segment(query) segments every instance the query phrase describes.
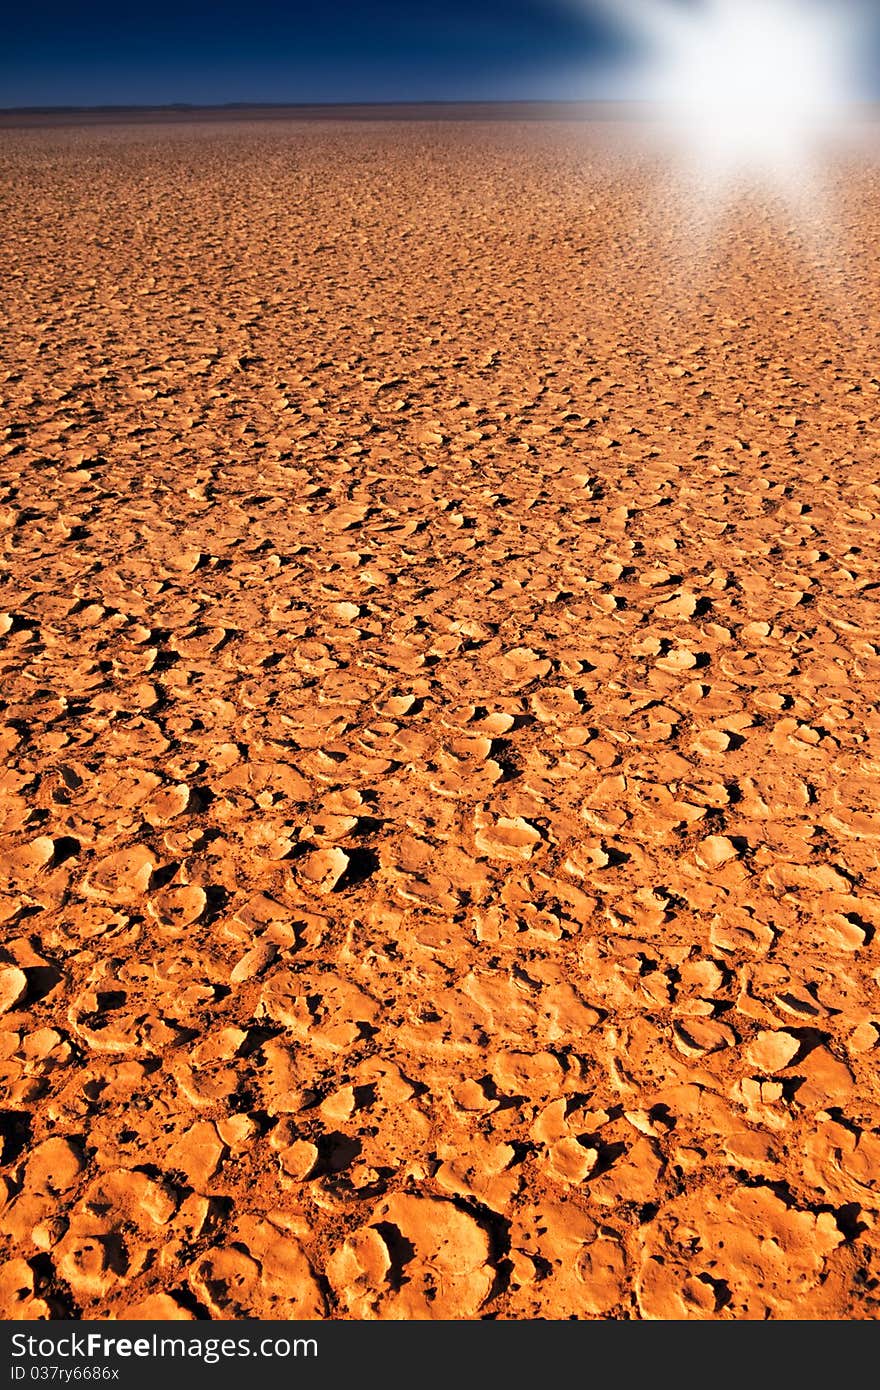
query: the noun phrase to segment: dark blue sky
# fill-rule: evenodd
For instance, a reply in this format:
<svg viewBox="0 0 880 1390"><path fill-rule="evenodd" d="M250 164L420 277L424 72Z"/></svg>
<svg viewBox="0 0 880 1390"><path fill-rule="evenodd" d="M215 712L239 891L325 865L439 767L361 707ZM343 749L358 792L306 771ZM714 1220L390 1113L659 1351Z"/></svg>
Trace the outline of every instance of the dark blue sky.
<svg viewBox="0 0 880 1390"><path fill-rule="evenodd" d="M590 95L598 81L607 91L609 67L624 56L620 35L575 0L319 0L156 0L145 5L126 0L48 0L7 6L0 42L0 107L36 105L254 101L354 101L576 97Z"/></svg>

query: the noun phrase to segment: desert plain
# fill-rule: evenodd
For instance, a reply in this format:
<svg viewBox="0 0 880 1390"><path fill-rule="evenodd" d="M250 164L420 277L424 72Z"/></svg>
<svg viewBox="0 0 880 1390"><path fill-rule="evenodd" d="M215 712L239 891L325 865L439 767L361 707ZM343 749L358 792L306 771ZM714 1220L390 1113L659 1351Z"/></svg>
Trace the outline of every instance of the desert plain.
<svg viewBox="0 0 880 1390"><path fill-rule="evenodd" d="M0 1041L3 1090L1 1310L6 1318L867 1319L877 1316L880 1272L880 970L878 329L880 184L870 158L840 158L812 214L752 188L702 210L658 152L621 122L507 120L176 121L3 129L3 437L0 451L2 722Z"/></svg>

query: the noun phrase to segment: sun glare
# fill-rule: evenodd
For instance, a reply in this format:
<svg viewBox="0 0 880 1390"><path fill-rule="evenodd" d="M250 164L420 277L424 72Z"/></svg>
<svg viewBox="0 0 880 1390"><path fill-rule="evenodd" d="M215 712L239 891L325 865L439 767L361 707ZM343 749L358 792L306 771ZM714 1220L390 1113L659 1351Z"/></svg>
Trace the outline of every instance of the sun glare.
<svg viewBox="0 0 880 1390"><path fill-rule="evenodd" d="M659 97L702 165L720 172L764 172L778 177L796 171L809 160L815 146L839 123L846 99L845 31L838 12L821 11L790 0L716 0L683 29L659 76Z"/></svg>
<svg viewBox="0 0 880 1390"><path fill-rule="evenodd" d="M648 51L648 65L639 78L640 91L660 104L683 150L705 173L723 178L741 174L769 176L778 184L799 176L822 142L842 128L849 104L857 97L859 46L865 43L869 26L866 0L598 0L612 20L626 29Z"/></svg>

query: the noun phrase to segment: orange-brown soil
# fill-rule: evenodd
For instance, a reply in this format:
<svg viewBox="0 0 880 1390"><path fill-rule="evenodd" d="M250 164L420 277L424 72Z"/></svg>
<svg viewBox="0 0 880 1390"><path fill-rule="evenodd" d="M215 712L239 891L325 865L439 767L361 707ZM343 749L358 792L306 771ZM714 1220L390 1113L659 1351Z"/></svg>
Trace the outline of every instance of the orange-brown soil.
<svg viewBox="0 0 880 1390"><path fill-rule="evenodd" d="M832 191L825 242L753 194L695 232L658 155L632 148L621 124L285 123L6 131L2 495L2 834L3 1309L8 1317L865 1318L876 1316L880 1260L878 565L877 197L871 171L850 167Z"/></svg>

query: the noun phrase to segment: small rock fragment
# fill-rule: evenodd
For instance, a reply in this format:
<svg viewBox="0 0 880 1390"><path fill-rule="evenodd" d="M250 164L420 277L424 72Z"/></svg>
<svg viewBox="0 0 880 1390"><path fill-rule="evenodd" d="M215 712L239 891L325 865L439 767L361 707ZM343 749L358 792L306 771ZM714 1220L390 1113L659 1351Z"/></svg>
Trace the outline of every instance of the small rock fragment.
<svg viewBox="0 0 880 1390"><path fill-rule="evenodd" d="M276 959L278 952L277 946L267 942L259 942L241 958L233 968L229 977L231 984L240 984L255 977L260 974Z"/></svg>
<svg viewBox="0 0 880 1390"><path fill-rule="evenodd" d="M715 835L705 838L699 845L696 854L697 860L701 867L710 870L718 869L728 862L738 857L738 851L729 838L721 835Z"/></svg>
<svg viewBox="0 0 880 1390"><path fill-rule="evenodd" d="M299 869L302 878L312 887L321 894L328 894L335 890L348 870L350 861L348 855L336 846L313 851L302 862Z"/></svg>
<svg viewBox="0 0 880 1390"><path fill-rule="evenodd" d="M27 992L28 984L27 977L23 971L14 967L0 968L0 1014L6 1013L16 1007L24 998Z"/></svg>
<svg viewBox="0 0 880 1390"><path fill-rule="evenodd" d="M795 1036L783 1030L776 1031L766 1030L759 1033L746 1049L746 1056L751 1065L764 1072L771 1073L781 1070L789 1065L800 1049L800 1042Z"/></svg>

